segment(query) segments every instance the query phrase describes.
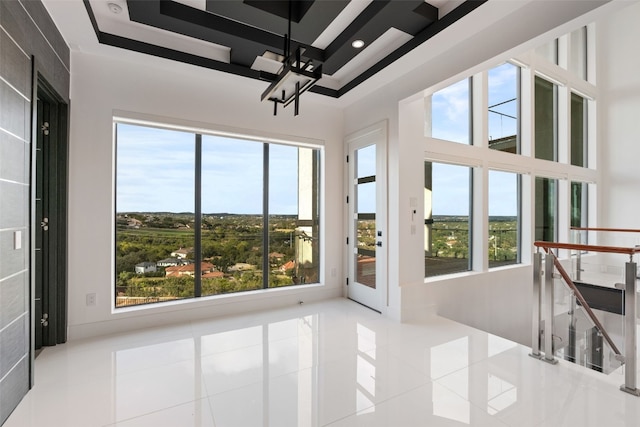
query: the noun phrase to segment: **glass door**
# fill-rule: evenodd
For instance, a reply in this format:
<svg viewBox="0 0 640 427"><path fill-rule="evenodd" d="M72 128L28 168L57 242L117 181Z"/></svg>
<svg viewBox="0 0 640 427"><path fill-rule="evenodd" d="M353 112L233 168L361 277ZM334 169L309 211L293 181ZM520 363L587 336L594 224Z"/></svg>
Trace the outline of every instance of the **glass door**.
<svg viewBox="0 0 640 427"><path fill-rule="evenodd" d="M348 297L377 311L381 312L386 303L386 158L386 127L379 125L373 129L364 131L348 141L349 182L348 197L349 239L349 266Z"/></svg>

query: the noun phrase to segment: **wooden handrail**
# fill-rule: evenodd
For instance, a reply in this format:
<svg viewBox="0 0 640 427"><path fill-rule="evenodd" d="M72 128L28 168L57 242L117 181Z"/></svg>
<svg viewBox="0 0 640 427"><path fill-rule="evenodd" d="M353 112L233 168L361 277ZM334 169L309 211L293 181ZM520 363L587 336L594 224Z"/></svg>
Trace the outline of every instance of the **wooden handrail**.
<svg viewBox="0 0 640 427"><path fill-rule="evenodd" d="M588 304L575 284L558 259L546 246L544 249L547 254L553 258L554 265L566 283L573 292L576 297L587 313L589 317L599 331L603 336L612 349L617 355L621 355L621 353L597 317Z"/></svg>
<svg viewBox="0 0 640 427"><path fill-rule="evenodd" d="M573 230L582 231L594 231L615 232L625 232L640 233L640 229L629 229L613 228L589 227L572 227L569 229Z"/></svg>
<svg viewBox="0 0 640 427"><path fill-rule="evenodd" d="M563 243L543 241L535 241L534 246L547 250L550 249L561 249L585 251L624 254L633 255L640 252L640 247L617 247L611 246L589 245L581 244Z"/></svg>

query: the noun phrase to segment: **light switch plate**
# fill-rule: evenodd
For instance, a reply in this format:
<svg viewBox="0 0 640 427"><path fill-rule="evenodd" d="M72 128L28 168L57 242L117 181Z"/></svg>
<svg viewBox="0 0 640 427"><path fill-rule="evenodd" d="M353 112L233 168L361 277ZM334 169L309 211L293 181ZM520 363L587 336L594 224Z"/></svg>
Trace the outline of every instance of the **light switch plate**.
<svg viewBox="0 0 640 427"><path fill-rule="evenodd" d="M22 231L18 230L14 231L14 249L17 250L21 249L22 247Z"/></svg>

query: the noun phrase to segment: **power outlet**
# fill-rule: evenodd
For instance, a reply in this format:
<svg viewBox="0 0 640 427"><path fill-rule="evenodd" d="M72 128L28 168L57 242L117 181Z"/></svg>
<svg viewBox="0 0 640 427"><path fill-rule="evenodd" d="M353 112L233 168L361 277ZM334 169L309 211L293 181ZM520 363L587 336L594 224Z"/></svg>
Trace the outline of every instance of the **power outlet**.
<svg viewBox="0 0 640 427"><path fill-rule="evenodd" d="M95 306L96 304L96 294L94 293L90 293L86 294L86 305L89 306Z"/></svg>

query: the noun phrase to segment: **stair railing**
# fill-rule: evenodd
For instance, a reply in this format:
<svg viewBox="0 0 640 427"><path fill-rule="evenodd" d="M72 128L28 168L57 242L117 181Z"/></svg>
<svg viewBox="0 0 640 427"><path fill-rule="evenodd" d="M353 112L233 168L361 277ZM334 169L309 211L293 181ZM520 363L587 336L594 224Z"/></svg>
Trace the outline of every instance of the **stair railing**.
<svg viewBox="0 0 640 427"><path fill-rule="evenodd" d="M633 260L633 256L640 251L640 247L619 247L537 241L533 243L537 249L534 255L533 266L534 275L533 286L533 298L532 351L531 356L552 364L557 363L553 351L554 297L554 278L561 278L582 306L594 326L598 330L614 352L616 359L625 364L625 383L619 388L623 391L636 396L640 396L640 391L636 386L637 353L636 334L636 264ZM625 281L624 285L625 299L624 326L625 332L625 355L622 354L573 281L552 250L562 249L603 253L626 254L631 258L625 265ZM627 231L640 232L640 230L630 230L591 228L581 228L578 230L609 231ZM543 305L541 279L544 274L545 279L544 283L545 299ZM540 350L541 342L541 337L544 337L544 357ZM543 256L540 249L546 253L543 273L542 266ZM555 275L554 267L558 272L559 276ZM540 313L543 306L545 313Z"/></svg>

